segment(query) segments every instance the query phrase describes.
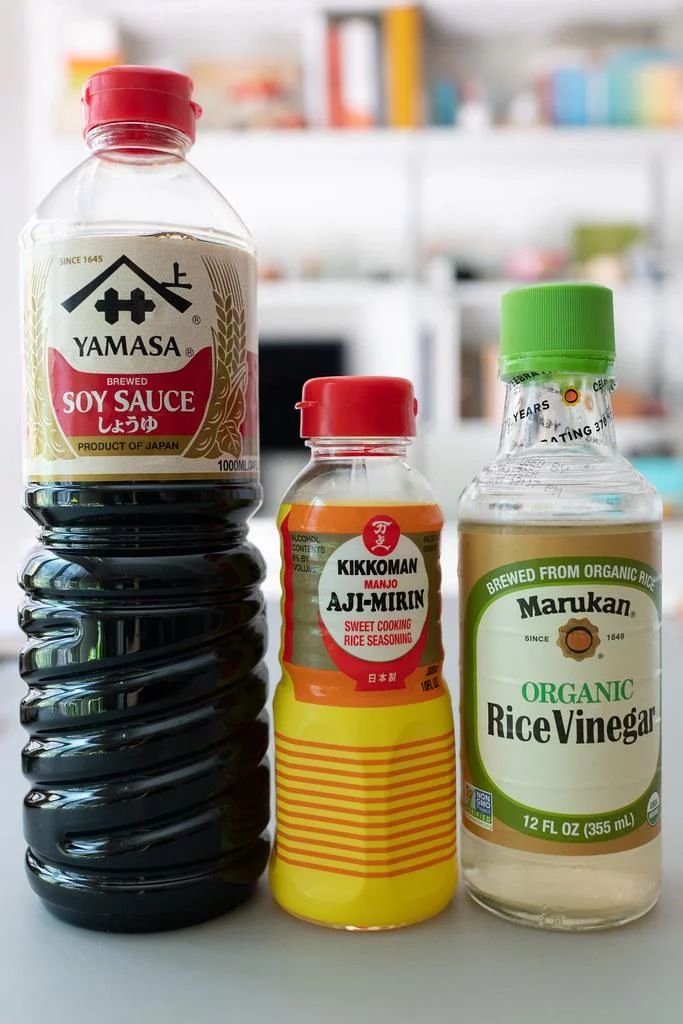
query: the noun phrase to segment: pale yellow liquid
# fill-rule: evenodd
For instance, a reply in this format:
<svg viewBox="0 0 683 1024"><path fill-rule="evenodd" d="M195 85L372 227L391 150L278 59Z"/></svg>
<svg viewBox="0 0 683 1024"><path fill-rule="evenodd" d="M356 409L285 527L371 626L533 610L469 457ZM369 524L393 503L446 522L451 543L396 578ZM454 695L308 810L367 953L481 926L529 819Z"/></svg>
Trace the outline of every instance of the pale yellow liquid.
<svg viewBox="0 0 683 1024"><path fill-rule="evenodd" d="M461 837L462 874L469 894L479 903L498 915L516 922L549 929L585 931L625 924L642 916L656 904L661 884L661 835L641 847L621 852L579 857L546 855L510 849L482 840L463 826ZM462 532L487 534L493 544L500 534L559 539L576 553L585 553L591 542L601 546L606 536L622 533L646 533L658 528L658 524L546 527L486 525L461 523Z"/></svg>

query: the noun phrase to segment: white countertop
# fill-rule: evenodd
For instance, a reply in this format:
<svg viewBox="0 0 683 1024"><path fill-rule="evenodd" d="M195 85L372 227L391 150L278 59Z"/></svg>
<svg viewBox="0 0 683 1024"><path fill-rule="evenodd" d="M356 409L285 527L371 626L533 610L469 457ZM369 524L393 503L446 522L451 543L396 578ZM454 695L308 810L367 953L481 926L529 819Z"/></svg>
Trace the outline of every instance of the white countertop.
<svg viewBox="0 0 683 1024"><path fill-rule="evenodd" d="M667 620L665 631L664 827L665 847L664 893L658 907L640 922L615 931L582 935L543 933L502 922L470 903L461 886L451 907L430 922L397 932L363 934L326 931L289 918L272 903L265 880L256 899L223 919L182 931L142 937L89 933L61 923L44 911L24 879L20 800L26 787L20 773L19 752L24 740L16 709L24 688L11 662L0 670L0 776L4 782L0 853L0 1024L144 1024L366 1024L448 1024L475 1019L479 1024L643 1024L679 1024L683 1017L683 791L678 787L683 768L683 697L677 670L683 658L683 625ZM449 600L445 610L448 677L455 680L455 606ZM278 638L273 634L269 661L273 664Z"/></svg>

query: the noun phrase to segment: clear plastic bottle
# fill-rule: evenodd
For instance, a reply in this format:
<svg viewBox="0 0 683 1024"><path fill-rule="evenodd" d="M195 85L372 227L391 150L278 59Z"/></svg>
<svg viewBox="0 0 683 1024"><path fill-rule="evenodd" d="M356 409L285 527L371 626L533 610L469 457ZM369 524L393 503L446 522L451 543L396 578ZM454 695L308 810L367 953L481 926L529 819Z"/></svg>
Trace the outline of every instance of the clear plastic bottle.
<svg viewBox="0 0 683 1024"><path fill-rule="evenodd" d="M183 925L220 914L249 896L267 861L268 785L264 609L260 586L265 566L246 538L248 520L260 504L255 308L255 251L248 232L226 201L186 160L200 111L191 99L192 82L184 76L150 67L109 68L91 77L84 91L85 137L92 154L48 194L22 233L27 393L26 509L40 527L40 544L29 556L20 579L26 595L20 619L28 638L20 663L29 692L22 704L22 721L30 733L23 766L32 787L24 802L29 881L51 910L65 920L95 928L149 930Z"/></svg>
<svg viewBox="0 0 683 1024"><path fill-rule="evenodd" d="M503 300L500 367L507 391L499 453L463 493L460 504L463 784L462 868L468 891L480 904L504 917L544 928L586 930L625 923L645 913L657 900L660 887L660 499L655 491L617 451L610 399L614 353L612 297L608 289L587 285L549 285L511 291Z"/></svg>
<svg viewBox="0 0 683 1024"><path fill-rule="evenodd" d="M407 449L415 430L415 402L410 382L391 378L319 378L304 385L301 435L310 438L311 460L284 497L279 518L283 557L282 677L275 695L277 834L269 873L275 900L290 913L313 922L337 928L376 929L400 927L430 917L449 904L456 882L454 736L450 696L442 672L439 541L443 518L427 483L407 462Z"/></svg>

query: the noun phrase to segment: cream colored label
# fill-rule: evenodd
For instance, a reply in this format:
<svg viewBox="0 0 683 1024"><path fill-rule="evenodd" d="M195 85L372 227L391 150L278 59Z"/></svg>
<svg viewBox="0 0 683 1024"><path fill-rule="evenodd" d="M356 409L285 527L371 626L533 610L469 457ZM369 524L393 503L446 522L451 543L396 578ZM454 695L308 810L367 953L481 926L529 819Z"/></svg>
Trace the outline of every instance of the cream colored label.
<svg viewBox="0 0 683 1024"><path fill-rule="evenodd" d="M659 568L651 533L632 532L607 533L611 542L601 550L599 531L577 539L571 554L566 553L573 530L539 540L530 533L463 533L466 605L464 629L464 740L467 769L463 803L464 825L491 841L526 849L546 846L547 852L604 852L648 841L660 827L660 653ZM475 579L469 578L467 546L480 547L486 535L501 562ZM642 551L649 561L633 557Z"/></svg>
<svg viewBox="0 0 683 1024"><path fill-rule="evenodd" d="M255 260L242 250L177 235L75 237L34 247L25 259L26 475L30 481L178 478L253 478L258 471L257 343L254 312Z"/></svg>

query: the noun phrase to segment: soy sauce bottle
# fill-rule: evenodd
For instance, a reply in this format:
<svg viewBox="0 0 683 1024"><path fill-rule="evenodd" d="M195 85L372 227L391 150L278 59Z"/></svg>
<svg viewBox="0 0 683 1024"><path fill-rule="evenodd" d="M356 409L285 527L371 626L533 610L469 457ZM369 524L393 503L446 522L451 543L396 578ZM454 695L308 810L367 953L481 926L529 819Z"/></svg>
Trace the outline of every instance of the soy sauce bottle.
<svg viewBox="0 0 683 1024"><path fill-rule="evenodd" d="M264 615L261 556L246 539L248 520L262 500L258 474L257 346L254 311L255 252L247 230L219 193L185 160L201 110L191 99L192 82L174 71L129 66L98 71L83 90L84 136L92 154L50 193L22 233L26 369L25 507L40 528L39 545L29 555L20 578L26 596L19 618L28 639L21 656L21 673L29 688L20 713L30 736L22 757L30 788L24 803L28 878L50 911L69 922L97 929L145 931L188 925L226 912L249 896L267 861L269 808Z"/></svg>

